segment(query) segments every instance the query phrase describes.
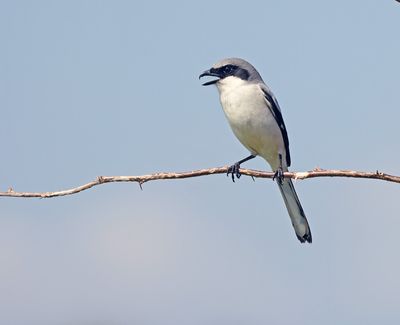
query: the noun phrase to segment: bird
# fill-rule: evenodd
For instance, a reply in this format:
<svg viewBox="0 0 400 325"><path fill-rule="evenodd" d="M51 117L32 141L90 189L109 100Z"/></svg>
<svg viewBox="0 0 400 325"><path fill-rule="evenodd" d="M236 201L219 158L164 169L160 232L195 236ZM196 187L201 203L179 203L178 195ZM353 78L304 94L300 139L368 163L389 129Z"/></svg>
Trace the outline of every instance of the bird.
<svg viewBox="0 0 400 325"><path fill-rule="evenodd" d="M298 240L302 243L312 243L312 234L305 214L291 179L284 177L284 172L287 172L291 162L289 147L289 140L286 128L278 102L270 88L264 82L258 71L248 62L240 58L226 58L217 62L209 69L200 74L199 79L207 76L215 78L202 84L203 86L216 85L219 93L220 104L234 134L243 145L250 152L249 156L237 162L228 168L228 175L231 174L233 182L240 177L240 165L245 162L258 156L262 157L270 166L272 170L285 204Z"/></svg>

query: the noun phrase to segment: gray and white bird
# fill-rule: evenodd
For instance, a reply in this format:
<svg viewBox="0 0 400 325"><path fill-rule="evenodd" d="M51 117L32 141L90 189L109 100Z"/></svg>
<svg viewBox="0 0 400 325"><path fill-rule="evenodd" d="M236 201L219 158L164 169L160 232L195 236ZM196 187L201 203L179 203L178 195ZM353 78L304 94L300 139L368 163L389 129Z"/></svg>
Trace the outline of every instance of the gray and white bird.
<svg viewBox="0 0 400 325"><path fill-rule="evenodd" d="M239 161L229 168L233 180L240 177L240 164L257 156L264 158L269 164L275 173L275 177L286 206L297 237L301 243L313 241L309 225L291 179L283 177L283 172L287 172L291 162L288 135L277 100L256 69L248 62L239 58L227 58L218 62L210 69L202 73L199 77L209 76L217 78L202 84L206 86L215 84L218 89L222 108L233 132L240 142L250 151L251 155Z"/></svg>

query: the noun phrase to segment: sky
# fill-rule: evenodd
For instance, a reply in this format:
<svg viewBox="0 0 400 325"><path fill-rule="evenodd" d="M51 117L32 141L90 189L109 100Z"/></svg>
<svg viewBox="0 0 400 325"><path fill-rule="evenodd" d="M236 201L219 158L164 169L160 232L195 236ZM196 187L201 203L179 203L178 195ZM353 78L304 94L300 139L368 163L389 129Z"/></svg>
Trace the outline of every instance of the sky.
<svg viewBox="0 0 400 325"><path fill-rule="evenodd" d="M215 87L202 87L198 75L224 57L241 57L254 64L280 102L289 137L293 172L316 168L379 171L399 175L399 111L400 4L393 0L317 1L201 1L195 2L73 1L0 1L0 124L1 150L0 191L53 191L77 186L103 175L139 175L163 171L186 171L232 164L248 154L230 130L222 112ZM311 227L314 243L304 246L297 241L277 186L270 180L243 177L234 184L224 174L172 181L157 181L144 184L142 192L136 183L106 184L72 196L49 199L0 198L0 323L9 325L130 324L221 324L394 324L400 322L400 260L398 250L400 185L381 181L337 178L318 178L294 182ZM243 167L266 170L270 168L260 157L246 163Z"/></svg>

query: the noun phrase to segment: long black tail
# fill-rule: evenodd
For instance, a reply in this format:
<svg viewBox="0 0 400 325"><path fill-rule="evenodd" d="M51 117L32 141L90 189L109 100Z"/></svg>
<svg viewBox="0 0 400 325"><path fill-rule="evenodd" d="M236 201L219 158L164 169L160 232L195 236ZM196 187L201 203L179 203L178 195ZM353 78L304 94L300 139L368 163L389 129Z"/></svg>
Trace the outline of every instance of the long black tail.
<svg viewBox="0 0 400 325"><path fill-rule="evenodd" d="M300 202L297 195L291 179L285 179L282 179L282 182L277 182L281 193L288 211L293 226L297 237L301 243L307 242L311 244L312 238L311 231L306 217Z"/></svg>

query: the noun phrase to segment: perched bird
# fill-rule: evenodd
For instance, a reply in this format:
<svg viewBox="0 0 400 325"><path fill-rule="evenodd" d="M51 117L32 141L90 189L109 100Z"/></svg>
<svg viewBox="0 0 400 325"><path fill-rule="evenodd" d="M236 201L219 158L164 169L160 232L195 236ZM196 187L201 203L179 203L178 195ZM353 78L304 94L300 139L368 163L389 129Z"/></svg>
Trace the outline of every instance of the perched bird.
<svg viewBox="0 0 400 325"><path fill-rule="evenodd" d="M232 174L232 179L240 177L240 164L256 157L260 156L268 162L275 174L274 179L276 179L294 228L296 235L300 242L312 242L312 237L309 225L291 179L283 177L283 172L287 172L291 162L289 147L289 140L278 102L270 89L264 82L257 70L248 62L239 58L227 58L218 62L210 69L202 73L199 78L209 76L217 78L204 83L203 86L215 84L219 92L221 105L232 130L240 142L250 151L250 155L234 164L229 169L228 174Z"/></svg>

